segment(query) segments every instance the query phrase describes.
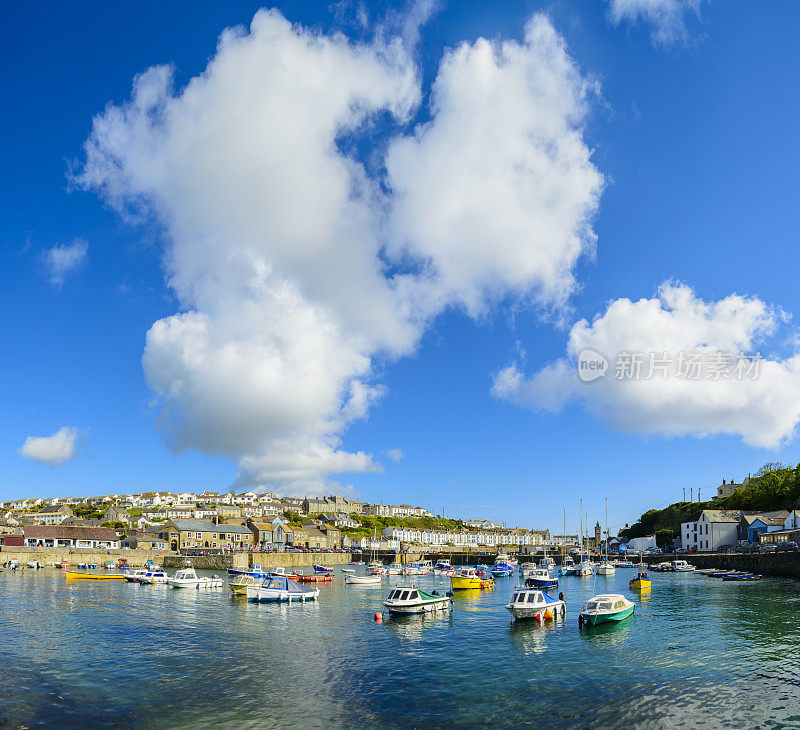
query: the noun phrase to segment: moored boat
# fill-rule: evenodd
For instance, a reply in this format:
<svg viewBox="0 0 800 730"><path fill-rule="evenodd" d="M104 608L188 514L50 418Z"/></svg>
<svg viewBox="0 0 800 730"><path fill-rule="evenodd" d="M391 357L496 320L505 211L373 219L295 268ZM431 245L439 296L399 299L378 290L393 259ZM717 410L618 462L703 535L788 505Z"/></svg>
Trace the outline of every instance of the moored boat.
<svg viewBox="0 0 800 730"><path fill-rule="evenodd" d="M202 576L198 576L193 568L189 567L177 571L173 576L169 577L167 581L170 586L174 588L194 588L198 589L215 588L222 588L224 581L215 575L211 577Z"/></svg>
<svg viewBox="0 0 800 730"><path fill-rule="evenodd" d="M314 564L313 569L315 574L326 575L334 573L334 569L330 567Z"/></svg>
<svg viewBox="0 0 800 730"><path fill-rule="evenodd" d="M623 621L634 613L635 604L620 594L603 594L590 598L579 616L579 627L584 624L597 625L603 623Z"/></svg>
<svg viewBox="0 0 800 730"><path fill-rule="evenodd" d="M475 568L466 567L458 569L454 575L450 577L452 589L458 590L494 588L494 580L490 578L481 576Z"/></svg>
<svg viewBox="0 0 800 730"><path fill-rule="evenodd" d="M412 584L394 588L383 603L389 612L393 614L414 614L435 612L452 609L452 598L448 595L442 596L436 592L426 593Z"/></svg>
<svg viewBox="0 0 800 730"><path fill-rule="evenodd" d="M248 600L260 602L304 602L317 599L320 589L309 588L301 585L289 578L282 576L273 576L263 580L260 585L247 587L246 592Z"/></svg>
<svg viewBox="0 0 800 730"><path fill-rule="evenodd" d="M145 574L138 579L141 584L164 584L168 582L169 578L168 574L163 569L152 569L145 572Z"/></svg>
<svg viewBox="0 0 800 730"><path fill-rule="evenodd" d="M333 574L324 574L308 575L302 574L297 577L297 582L310 583L327 583L332 582L333 578Z"/></svg>
<svg viewBox="0 0 800 730"><path fill-rule="evenodd" d="M244 574L235 576L235 577L229 581L229 586L234 596L246 596L248 587L256 587L261 585L264 579Z"/></svg>
<svg viewBox="0 0 800 730"><path fill-rule="evenodd" d="M502 577L508 577L512 575L514 571L513 567L507 563L499 562L501 563L495 562L494 566L490 570L491 575L495 578Z"/></svg>
<svg viewBox="0 0 800 730"><path fill-rule="evenodd" d="M261 564L256 564L247 570L235 569L228 569L228 577L233 578L239 575L246 575L257 578L265 578L269 576L270 572L262 568ZM272 570L278 570L277 568Z"/></svg>
<svg viewBox="0 0 800 730"><path fill-rule="evenodd" d="M145 569L136 569L134 570L129 570L124 573L125 579L129 582L133 582L138 583L142 577L146 575L148 571Z"/></svg>
<svg viewBox="0 0 800 730"><path fill-rule="evenodd" d="M570 556L566 556L563 561L559 571L561 576L576 575L577 573L576 568L573 560Z"/></svg>
<svg viewBox="0 0 800 730"><path fill-rule="evenodd" d="M550 620L557 617L563 617L566 611L565 603L562 599L549 596L541 590L530 587L519 587L515 589L510 603L505 606L515 619L523 619Z"/></svg>
<svg viewBox="0 0 800 730"><path fill-rule="evenodd" d="M552 589L558 587L558 580L549 573L549 571L543 568L537 568L525 581L525 585L528 587L543 589Z"/></svg>
<svg viewBox="0 0 800 730"><path fill-rule="evenodd" d="M651 588L651 581L647 575L647 573L643 571L639 571L636 577L629 582L629 586L631 590L646 590Z"/></svg>
<svg viewBox="0 0 800 730"><path fill-rule="evenodd" d="M126 581L126 576L120 573L116 574L107 573L103 574L99 573L87 573L83 572L66 570L65 575L68 580L80 580L109 581Z"/></svg>
<svg viewBox="0 0 800 730"><path fill-rule="evenodd" d="M673 560L671 564L673 572L691 572L696 570L695 566L691 565L687 561L683 560Z"/></svg>
<svg viewBox="0 0 800 730"><path fill-rule="evenodd" d="M362 576L349 574L345 576L345 584L381 584L382 580L381 575L377 574Z"/></svg>

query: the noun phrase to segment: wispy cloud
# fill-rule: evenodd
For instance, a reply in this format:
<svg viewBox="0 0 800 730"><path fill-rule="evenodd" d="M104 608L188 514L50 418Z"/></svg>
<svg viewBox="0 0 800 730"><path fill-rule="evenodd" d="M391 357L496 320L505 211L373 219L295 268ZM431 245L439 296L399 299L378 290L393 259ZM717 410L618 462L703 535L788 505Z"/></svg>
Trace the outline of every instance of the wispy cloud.
<svg viewBox="0 0 800 730"><path fill-rule="evenodd" d="M686 18L690 13L698 16L702 0L608 0L611 21L617 26L622 20L636 25L640 20L651 25L651 37L654 44L664 46L687 41L688 36Z"/></svg>
<svg viewBox="0 0 800 730"><path fill-rule="evenodd" d="M48 273L50 283L58 289L62 286L67 275L84 265L88 257L88 242L82 238L76 238L72 243L61 245L57 244L44 252L44 260Z"/></svg>
<svg viewBox="0 0 800 730"><path fill-rule="evenodd" d="M387 457L393 461L397 463L401 461L404 457L404 453L402 449L398 448L394 448L387 451Z"/></svg>

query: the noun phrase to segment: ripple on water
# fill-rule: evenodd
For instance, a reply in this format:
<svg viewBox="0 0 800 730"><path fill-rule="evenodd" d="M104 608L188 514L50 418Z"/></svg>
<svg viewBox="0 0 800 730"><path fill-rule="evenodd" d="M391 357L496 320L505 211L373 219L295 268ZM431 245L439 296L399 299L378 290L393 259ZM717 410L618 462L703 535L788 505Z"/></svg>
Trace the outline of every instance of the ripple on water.
<svg viewBox="0 0 800 730"><path fill-rule="evenodd" d="M17 725L190 727L228 725L237 727L362 726L374 727L524 725L544 719L552 726L596 725L707 726L710 717L718 727L740 727L742 722L766 726L800 722L800 696L796 659L800 645L798 584L777 579L737 585L695 575L655 574L650 596L635 596L636 616L620 625L578 630L577 608L594 593L613 591L629 595L625 570L610 578L563 578L560 585L568 604L567 618L544 626L511 622L505 608L514 580L499 580L495 592L456 594L452 615L389 617L380 625L372 620L395 577L378 587L323 585L318 602L299 605L250 604L223 591L193 591L127 584L66 584L60 571L46 570L1 575L0 653L8 670L0 681L0 723ZM447 589L440 579L421 578L420 586Z"/></svg>

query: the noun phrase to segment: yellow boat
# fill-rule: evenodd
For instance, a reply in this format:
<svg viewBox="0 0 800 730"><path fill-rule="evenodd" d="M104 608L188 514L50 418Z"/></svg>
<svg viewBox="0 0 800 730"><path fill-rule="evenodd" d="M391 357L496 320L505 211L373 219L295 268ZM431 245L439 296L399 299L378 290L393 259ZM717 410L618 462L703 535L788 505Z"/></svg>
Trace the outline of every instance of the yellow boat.
<svg viewBox="0 0 800 730"><path fill-rule="evenodd" d="M636 578L632 579L629 583L630 590L647 590L651 588L651 581L645 572L639 572Z"/></svg>
<svg viewBox="0 0 800 730"><path fill-rule="evenodd" d="M126 581L126 578L124 574L109 574L111 573L97 574L66 570L65 572L66 578L74 580L79 579L84 580L107 581Z"/></svg>
<svg viewBox="0 0 800 730"><path fill-rule="evenodd" d="M461 568L457 570L456 574L450 577L452 589L455 590L481 589L489 588L490 589L494 587L494 579L481 577L474 568Z"/></svg>

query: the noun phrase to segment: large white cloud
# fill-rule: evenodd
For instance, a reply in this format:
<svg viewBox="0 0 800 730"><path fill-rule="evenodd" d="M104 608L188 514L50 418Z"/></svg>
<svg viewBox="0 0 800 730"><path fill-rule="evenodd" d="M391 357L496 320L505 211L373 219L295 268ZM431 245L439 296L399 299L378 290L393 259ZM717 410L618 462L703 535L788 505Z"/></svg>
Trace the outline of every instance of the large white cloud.
<svg viewBox="0 0 800 730"><path fill-rule="evenodd" d="M499 398L535 409L558 410L572 398L620 430L671 435L737 434L752 447L776 447L793 437L800 418L800 356L764 358L753 368L753 356L763 339L774 333L786 315L755 298L732 295L711 303L701 300L685 285L669 283L662 285L656 297L634 301L618 298L590 323L582 319L571 328L566 356L527 378L516 363L504 369L494 378L493 393ZM581 382L577 374L577 360L585 349L605 356L610 366L606 375L591 382ZM615 369L618 365L632 362L634 354L642 355L640 377L633 377L631 368ZM701 370L696 371L693 363L701 363Z"/></svg>
<svg viewBox="0 0 800 730"><path fill-rule="evenodd" d="M609 0L609 12L612 22L616 25L623 21L637 24L640 20L649 23L652 27L651 36L654 43L664 45L686 40L687 36L686 17L690 13L698 15L702 0Z"/></svg>
<svg viewBox="0 0 800 730"><path fill-rule="evenodd" d="M49 436L28 436L19 451L20 455L25 458L45 464L51 467L56 467L75 458L77 454L76 445L79 438L78 429L66 426Z"/></svg>
<svg viewBox="0 0 800 730"><path fill-rule="evenodd" d="M167 277L183 311L154 323L148 334L142 362L149 385L158 396L164 433L175 450L193 448L238 459L240 484L278 484L290 491L320 491L328 474L380 469L368 453L343 451L340 443L349 422L364 417L384 389L373 374L375 361L411 354L430 318L452 303L482 312L487 301L508 291L562 304L572 285L571 267L594 240L588 221L595 209L601 181L580 134L587 85L567 55L561 39L542 17L531 21L523 44L478 42L447 56L437 78L432 122L406 141L400 131L421 98L418 75L402 41L384 39L360 46L339 35L324 36L288 23L278 12L259 11L248 30L225 31L206 71L175 93L170 68L156 67L136 78L130 102L108 106L94 121L78 183L97 191L120 212L135 219L151 212L165 228ZM465 152L475 166L491 160L493 148L499 160L491 166L491 185L501 195L518 193L504 204L507 226L467 209L488 192L477 175L463 180ZM390 194L382 180L370 175L349 150L364 146L379 155L386 145L371 132L388 115L398 126L390 157ZM456 148L448 137L457 115L468 150ZM436 207L447 212L442 224L455 232L432 236ZM420 212L418 187L433 205ZM475 256L477 265L463 269L456 260ZM484 114L486 102L501 106L502 113ZM405 219L423 212L425 219L414 224Z"/></svg>
<svg viewBox="0 0 800 730"><path fill-rule="evenodd" d="M434 312L445 302L460 302L473 314L506 293L530 296L561 306L574 288L573 268L580 255L591 250L595 240L590 223L597 208L603 180L592 162L581 132L588 96L595 88L582 77L566 52L563 40L544 16L535 16L526 26L523 43L480 40L446 53L432 90L431 121L392 145L387 160L389 183L395 195L391 224L394 256L408 255L424 264L424 277L418 281Z"/></svg>

